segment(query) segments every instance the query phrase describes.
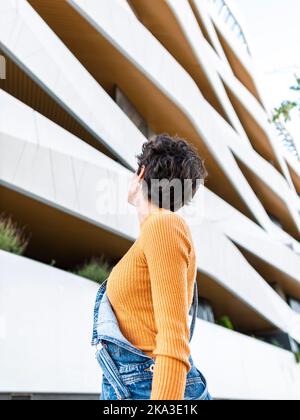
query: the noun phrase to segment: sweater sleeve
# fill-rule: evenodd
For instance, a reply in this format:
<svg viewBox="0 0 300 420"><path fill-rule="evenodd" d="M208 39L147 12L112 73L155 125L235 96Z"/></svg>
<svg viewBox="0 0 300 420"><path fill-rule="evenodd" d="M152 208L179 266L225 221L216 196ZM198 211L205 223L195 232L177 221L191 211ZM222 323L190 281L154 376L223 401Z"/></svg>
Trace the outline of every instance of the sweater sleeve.
<svg viewBox="0 0 300 420"><path fill-rule="evenodd" d="M150 277L152 297L155 321L157 330L155 354L156 358L153 374L151 400L183 400L186 383L186 377L190 367L189 357L190 353L189 340L189 332L187 274L191 244L186 232L183 221L175 214L153 216L146 224L143 230L143 249L147 262Z"/></svg>

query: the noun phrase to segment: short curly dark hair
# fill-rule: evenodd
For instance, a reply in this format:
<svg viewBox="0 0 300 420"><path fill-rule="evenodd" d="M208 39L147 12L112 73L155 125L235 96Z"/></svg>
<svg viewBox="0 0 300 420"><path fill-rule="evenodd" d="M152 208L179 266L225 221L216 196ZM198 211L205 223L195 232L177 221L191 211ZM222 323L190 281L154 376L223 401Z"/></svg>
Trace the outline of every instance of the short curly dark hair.
<svg viewBox="0 0 300 420"><path fill-rule="evenodd" d="M138 165L138 175L143 165L145 168L143 190L145 197L154 204L161 208L163 207L175 211L187 204L192 200L201 182L203 183L207 175L204 161L198 154L196 148L183 139L177 136L173 137L165 133L153 137L142 145L142 152L136 156Z"/></svg>

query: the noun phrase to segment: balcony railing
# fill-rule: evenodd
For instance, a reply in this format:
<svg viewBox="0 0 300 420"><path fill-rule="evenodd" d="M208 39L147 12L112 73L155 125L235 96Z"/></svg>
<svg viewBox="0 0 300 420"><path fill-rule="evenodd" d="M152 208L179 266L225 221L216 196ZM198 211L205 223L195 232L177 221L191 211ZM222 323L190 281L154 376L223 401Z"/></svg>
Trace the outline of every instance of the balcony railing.
<svg viewBox="0 0 300 420"><path fill-rule="evenodd" d="M246 38L242 28L238 21L225 1L226 0L211 0L212 3L216 6L217 12L218 14L221 18L235 35L240 42L242 46L250 56L251 54L250 49Z"/></svg>
<svg viewBox="0 0 300 420"><path fill-rule="evenodd" d="M294 139L285 126L285 125L280 122L276 122L275 125L278 135L282 143L286 150L297 159L300 161L300 156L297 148L295 144Z"/></svg>

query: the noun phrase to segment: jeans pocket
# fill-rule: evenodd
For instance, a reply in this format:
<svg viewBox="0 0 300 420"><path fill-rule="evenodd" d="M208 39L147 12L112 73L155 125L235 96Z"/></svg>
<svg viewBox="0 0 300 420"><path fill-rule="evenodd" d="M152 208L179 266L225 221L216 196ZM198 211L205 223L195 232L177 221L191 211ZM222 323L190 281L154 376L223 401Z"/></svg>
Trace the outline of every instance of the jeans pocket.
<svg viewBox="0 0 300 420"><path fill-rule="evenodd" d="M101 389L100 400L116 400L118 399L116 394L113 388L109 382L103 374L102 379L102 385Z"/></svg>
<svg viewBox="0 0 300 420"><path fill-rule="evenodd" d="M185 400L197 400L202 399L203 395L205 397L204 393L206 393L206 385L202 379L201 377L194 377L196 378L191 378L186 384L185 392L184 397Z"/></svg>
<svg viewBox="0 0 300 420"><path fill-rule="evenodd" d="M151 395L152 383L152 378L147 379L143 379L139 378L140 379L128 385L127 386L130 392L131 396L130 400L150 400Z"/></svg>
<svg viewBox="0 0 300 420"><path fill-rule="evenodd" d="M116 357L120 356L120 346L114 343L104 340L102 340L103 347L106 349L111 356L116 356Z"/></svg>

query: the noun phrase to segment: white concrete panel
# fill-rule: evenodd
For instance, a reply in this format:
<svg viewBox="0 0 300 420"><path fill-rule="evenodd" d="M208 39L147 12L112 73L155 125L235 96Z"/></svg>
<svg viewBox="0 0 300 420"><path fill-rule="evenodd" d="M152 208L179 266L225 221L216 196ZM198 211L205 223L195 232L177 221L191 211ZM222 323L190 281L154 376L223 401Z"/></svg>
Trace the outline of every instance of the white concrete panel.
<svg viewBox="0 0 300 420"><path fill-rule="evenodd" d="M21 158L26 145L26 143L23 143L13 137L5 135L0 131L0 144L1 156L0 161L1 159L0 172L0 179L7 179L8 182L13 182L14 177L17 170L19 162Z"/></svg>
<svg viewBox="0 0 300 420"><path fill-rule="evenodd" d="M26 190L34 190L36 194L42 197L46 197L54 201L56 200L56 193L53 176L53 165L51 157L51 150L43 148L27 143L25 147L17 167L14 178L14 184L23 186L21 187Z"/></svg>
<svg viewBox="0 0 300 420"><path fill-rule="evenodd" d="M223 200L218 197L210 191L205 189L205 197L206 207L210 210L206 212L206 219L219 229L233 241L268 263L297 281L300 286L300 256L291 250L286 244L297 243L297 241L293 242L291 238L283 236L281 243L278 237L272 237L263 229L236 210Z"/></svg>
<svg viewBox="0 0 300 420"><path fill-rule="evenodd" d="M210 16L211 21L225 39L228 44L240 62L242 66L246 69L252 79L253 83L255 87L258 92L260 99L263 105L266 110L268 109L267 104L267 100L262 84L262 80L259 76L259 68L258 64L255 59L255 53L253 56L253 51L251 45L251 39L247 35L247 28L245 29L244 23L242 28L244 33L246 33L247 42L250 48L250 56L245 49L241 47L240 40L237 39L236 35L233 34L230 26L225 23L223 19L218 16L217 9L210 0L206 0L203 2L203 6L201 6L201 0L196 0L198 3L198 7L205 8ZM220 43L218 40L217 43L222 48ZM214 42L216 39L214 37ZM232 5L232 2L229 3ZM214 29L215 35L216 33Z"/></svg>
<svg viewBox="0 0 300 420"><path fill-rule="evenodd" d="M0 318L1 322L0 339L0 392L8 393L13 392L62 393L99 394L101 387L101 370L94 357L94 350L90 345L92 327L93 307L98 285L63 271L20 257L0 251ZM215 398L242 399L300 399L300 371L292 354L250 338L198 320L191 346L192 356L197 367L203 371L208 380L210 391Z"/></svg>
<svg viewBox="0 0 300 420"><path fill-rule="evenodd" d="M0 317L3 323L2 334L0 338L0 363L1 367L0 384L0 392L94 393L100 392L101 372L94 357L94 351L90 345L92 326L92 314L94 301L98 287L97 284L77 277L69 273L0 251Z"/></svg>
<svg viewBox="0 0 300 420"><path fill-rule="evenodd" d="M51 123L51 128L47 132L46 125L47 120L43 118L43 141L35 145L25 142L20 137L19 142L25 145L21 158L11 166L17 169L12 182L3 170L0 182L4 182L14 188L38 199L54 207L112 231L117 235L128 237L133 240L139 235L139 227L134 208L127 204L127 184L132 174L118 164L108 165L109 159L101 154L97 153L97 163L93 159L85 161L82 157L88 158L88 154L83 151L88 148L93 149L83 142ZM208 274L216 281L274 325L290 334L300 342L300 316L296 316L247 262L238 250L214 224L206 220L199 220L199 224L193 226L193 231L198 261L198 269ZM210 207L214 210L215 202L219 200L216 196L214 201L210 200L206 202L206 211L208 215L214 214ZM54 148L59 144L54 142L52 147L52 137L60 138L59 151ZM10 138L3 137L3 149L9 144ZM67 152L74 142L72 153L69 157ZM39 115L35 113L31 117L39 120ZM19 103L14 99L6 96L7 100ZM0 167L3 158L0 152ZM80 147L82 145L83 154Z"/></svg>
<svg viewBox="0 0 300 420"><path fill-rule="evenodd" d="M48 120L37 113L28 113L28 108L24 106L25 115L35 120L37 140L35 145L23 139L20 131L20 136L17 140L3 133L0 119L0 165L1 181L10 184L20 191L26 191L29 196L37 197L56 207L62 208L71 213L124 235L133 238L138 233L138 222L133 213L133 209L128 209L127 198L127 189L132 173L74 136ZM20 102L5 93L6 102L11 105L15 103L17 107L23 106ZM105 199L111 212L103 211L103 203ZM20 124L25 119L20 118ZM132 217L127 216L131 213Z"/></svg>
<svg viewBox="0 0 300 420"><path fill-rule="evenodd" d="M234 94L256 122L258 126L265 133L266 139L262 139L262 141L267 141L272 149L282 171L288 182L291 182L291 178L289 174L288 169L281 152L279 139L276 131L269 121L270 118L255 97L247 90L243 84L229 73L221 63L220 59L218 62L219 66L218 67L220 74L220 76Z"/></svg>
<svg viewBox="0 0 300 420"><path fill-rule="evenodd" d="M19 29L18 25L14 26L15 21L16 23L17 8L16 10L17 5L17 1L9 0L6 2L4 7L4 2L1 2L2 10L1 9L0 20L0 24L3 36L2 39L4 43L10 42L18 31Z"/></svg>
<svg viewBox="0 0 300 420"><path fill-rule="evenodd" d="M206 273L226 289L229 290L247 305L251 307L265 318L276 325L280 329L289 333L300 343L300 315L295 313L273 290L252 267L228 238L211 223L205 221L199 226L193 226L193 234L195 245L197 250L198 266L200 270Z"/></svg>
<svg viewBox="0 0 300 420"><path fill-rule="evenodd" d="M25 0L18 0L17 4L11 1L10 7L1 18L0 31L0 44L11 58L17 61L27 74L32 78L70 113L97 139L107 147L126 164L133 167L135 162L134 156L141 144L145 139L141 133L103 89L72 54ZM126 9L122 7L123 12L130 15Z"/></svg>
<svg viewBox="0 0 300 420"><path fill-rule="evenodd" d="M220 327L199 320L192 342L192 353L196 364L207 376L212 394L215 398L228 399L255 400L274 400L293 399L300 400L300 369L292 354L256 340L224 329Z"/></svg>
<svg viewBox="0 0 300 420"><path fill-rule="evenodd" d="M79 206L77 194L77 186L75 177L73 160L71 156L66 155L50 150L49 152L51 157L53 178L53 182L55 186L55 199L58 205L62 205L75 210L79 212Z"/></svg>
<svg viewBox="0 0 300 420"><path fill-rule="evenodd" d="M0 89L0 120L1 132L14 137L21 137L28 142L33 143L37 143L36 122L33 116L34 111L29 107L18 101L13 100L6 92Z"/></svg>
<svg viewBox="0 0 300 420"><path fill-rule="evenodd" d="M199 64L199 65L203 70L215 94L226 113L229 120L241 136L241 141L250 143L246 135L245 131L232 106L211 59L211 55L209 52L211 48L203 37L198 23L191 7L187 0L179 2L175 0L167 0L168 5L172 11L188 41Z"/></svg>
<svg viewBox="0 0 300 420"><path fill-rule="evenodd" d="M225 65L227 65L229 69L231 68L229 62L228 64L227 58L221 45L219 40L212 22L211 15L210 17L211 0L189 0L193 4L196 9L198 14L199 14L205 28L209 37L209 41L214 49L221 58Z"/></svg>
<svg viewBox="0 0 300 420"><path fill-rule="evenodd" d="M232 123L243 139L249 141L233 108L230 102L220 78L224 80L251 115L264 132L269 143L285 175L290 182L290 177L286 164L278 146L278 137L274 138L274 134L269 123L267 115L257 100L233 75L213 50L206 44L201 36L199 27L188 2L187 1L179 2L175 0L168 0L167 2L189 42L200 65L206 73L212 87L231 120ZM234 145L235 149L244 150L247 145L244 140L240 148L240 143L235 140L230 142ZM295 221L300 225L300 220L298 214L293 211L293 207L287 204ZM264 161L266 167L273 170L275 177L275 171L279 177L279 172L266 161ZM282 180L281 184L287 189L286 180ZM277 185L276 191L282 191ZM290 203L288 197L286 202ZM256 167L255 162L252 167ZM248 158L247 153L244 154ZM217 73L218 68L219 76ZM290 199L293 199L291 195Z"/></svg>
<svg viewBox="0 0 300 420"><path fill-rule="evenodd" d="M204 99L195 83L182 67L178 63L162 46L139 22L119 7L115 0L110 1L109 8L106 0L100 0L96 2L92 0L67 0L71 5L80 13L104 36L163 92L167 95L174 104L186 114L206 144L210 151L224 171L226 175L260 224L271 232L275 229L267 214L238 167L227 145L235 141L240 142L240 137ZM113 9L114 19L108 19ZM149 59L150 54L156 60ZM149 54L142 54L145 49ZM295 217L294 213L290 216ZM131 42L134 37L135 41Z"/></svg>

